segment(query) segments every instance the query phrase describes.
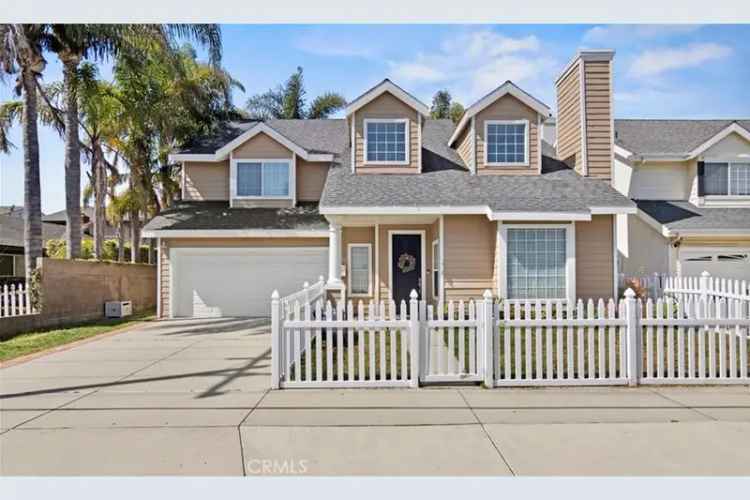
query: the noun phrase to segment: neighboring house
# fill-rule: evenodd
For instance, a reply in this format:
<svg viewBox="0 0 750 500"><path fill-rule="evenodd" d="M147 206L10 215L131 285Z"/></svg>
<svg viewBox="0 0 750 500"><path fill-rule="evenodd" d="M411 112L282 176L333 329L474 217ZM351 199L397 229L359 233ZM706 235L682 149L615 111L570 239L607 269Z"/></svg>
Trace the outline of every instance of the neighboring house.
<svg viewBox="0 0 750 500"><path fill-rule="evenodd" d="M24 225L23 217L17 216L15 211L13 215L0 215L0 282L12 278L22 278L25 276ZM64 237L65 226L46 223L42 223L42 234L44 243L51 239L55 239Z"/></svg>
<svg viewBox="0 0 750 500"><path fill-rule="evenodd" d="M93 226L94 208L89 206L83 206L81 209L81 222L83 235L93 237L94 230ZM67 210L62 210L43 216L42 221L50 223L65 226L67 223ZM118 229L105 221L104 239L117 239L118 235ZM129 235L129 228L125 227L126 235ZM123 222L123 224L128 224L128 222Z"/></svg>
<svg viewBox="0 0 750 500"><path fill-rule="evenodd" d="M581 51L557 80L559 148L566 163L555 160L553 147L542 140L542 125L552 116L549 107L508 81L469 107L456 126L449 120L430 120L428 106L387 79L349 103L344 119L251 121L226 124L215 137L197 138L170 158L183 164L182 202L158 215L145 226L143 236L159 238L159 314L164 317L269 315L272 290L287 294L324 275L329 292L337 298L407 300L412 288L429 301L476 298L489 288L495 296L513 299L557 298L561 299L613 297L617 292L617 275L615 215L635 213L635 204L612 188L611 51Z"/></svg>
<svg viewBox="0 0 750 500"><path fill-rule="evenodd" d="M718 277L750 280L750 120L615 120L615 161L614 186L638 204L637 214L618 217L618 242L622 271L628 275L643 275L655 272L696 276L705 270Z"/></svg>

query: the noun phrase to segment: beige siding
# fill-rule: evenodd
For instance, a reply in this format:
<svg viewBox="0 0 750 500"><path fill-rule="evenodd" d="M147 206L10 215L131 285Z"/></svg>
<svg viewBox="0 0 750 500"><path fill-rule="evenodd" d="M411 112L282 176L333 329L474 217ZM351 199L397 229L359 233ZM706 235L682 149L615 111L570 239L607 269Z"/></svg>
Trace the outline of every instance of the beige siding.
<svg viewBox="0 0 750 500"><path fill-rule="evenodd" d="M491 174L534 175L539 174L538 113L511 95L505 95L478 113L475 120L476 150L477 174ZM485 161L485 124L487 120L527 120L529 124L528 150L529 154L528 158L529 162L527 166L486 166Z"/></svg>
<svg viewBox="0 0 750 500"><path fill-rule="evenodd" d="M231 152L234 159L269 159L292 158L293 153L283 145L277 142L265 133L259 133L236 148Z"/></svg>
<svg viewBox="0 0 750 500"><path fill-rule="evenodd" d="M612 125L610 61L588 61L584 65L585 85L586 145L588 176L610 179L612 175Z"/></svg>
<svg viewBox="0 0 750 500"><path fill-rule="evenodd" d="M293 200L289 199L244 199L236 198L232 200L232 208L255 208L259 207L266 208L291 208L293 205Z"/></svg>
<svg viewBox="0 0 750 500"><path fill-rule="evenodd" d="M461 158L470 170L473 170L474 164L473 166L474 160L473 155L474 151L473 144L474 136L472 133L470 124L467 124L457 140L457 152Z"/></svg>
<svg viewBox="0 0 750 500"><path fill-rule="evenodd" d="M579 60L556 85L556 94L558 106L557 117L557 157L580 173L582 172L581 127L581 110L579 65L583 63Z"/></svg>
<svg viewBox="0 0 750 500"><path fill-rule="evenodd" d="M184 188L183 199L191 201L229 200L229 160L217 163L215 162L184 162L183 166L184 170Z"/></svg>
<svg viewBox="0 0 750 500"><path fill-rule="evenodd" d="M576 222L575 226L576 260L576 294L578 298L589 299L608 298L613 296L614 289L613 236L613 215L595 215L590 222Z"/></svg>
<svg viewBox="0 0 750 500"><path fill-rule="evenodd" d="M344 277L344 282L347 283L348 290L349 262L349 256L348 245L354 243L367 243L371 244L371 280L373 295L374 293L376 280L375 269L375 231L374 227L343 227L341 241L341 261L343 266L346 266L346 277ZM365 297L357 296L365 300L375 299L372 294Z"/></svg>
<svg viewBox="0 0 750 500"><path fill-rule="evenodd" d="M418 121L418 112L391 94L386 92L355 112L355 165L357 173L418 173L421 145L419 140ZM364 120L369 118L378 119L409 119L409 165L367 165L364 159Z"/></svg>
<svg viewBox="0 0 750 500"><path fill-rule="evenodd" d="M710 237L687 237L681 240L681 244L680 249L688 249L691 247L738 247L745 248L750 247L750 237L728 237L712 236Z"/></svg>
<svg viewBox="0 0 750 500"><path fill-rule="evenodd" d="M161 318L169 317L170 297L170 273L169 250L169 240L161 240L161 244L159 248L160 258L160 267L157 271L160 273L159 284L159 290L157 296L157 300L161 300L160 311Z"/></svg>
<svg viewBox="0 0 750 500"><path fill-rule="evenodd" d="M328 170L330 164L326 162L309 162L298 158L296 169L296 188L297 192L296 196L298 201L319 201L326 181Z"/></svg>
<svg viewBox="0 0 750 500"><path fill-rule="evenodd" d="M479 298L487 288L494 293L496 288L494 283L495 267L496 223L488 220L486 216L480 215L445 215L444 220L444 273L445 299L456 299Z"/></svg>

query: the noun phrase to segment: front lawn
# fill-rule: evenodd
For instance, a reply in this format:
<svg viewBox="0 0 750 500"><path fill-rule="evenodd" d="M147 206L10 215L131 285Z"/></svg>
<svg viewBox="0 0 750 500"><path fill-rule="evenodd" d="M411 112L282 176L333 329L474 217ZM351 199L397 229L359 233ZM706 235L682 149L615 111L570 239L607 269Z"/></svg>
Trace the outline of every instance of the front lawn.
<svg viewBox="0 0 750 500"><path fill-rule="evenodd" d="M0 362L10 360L22 356L56 347L76 341L112 331L136 323L153 320L154 315L153 310L122 319L104 319L63 328L25 333L0 342Z"/></svg>

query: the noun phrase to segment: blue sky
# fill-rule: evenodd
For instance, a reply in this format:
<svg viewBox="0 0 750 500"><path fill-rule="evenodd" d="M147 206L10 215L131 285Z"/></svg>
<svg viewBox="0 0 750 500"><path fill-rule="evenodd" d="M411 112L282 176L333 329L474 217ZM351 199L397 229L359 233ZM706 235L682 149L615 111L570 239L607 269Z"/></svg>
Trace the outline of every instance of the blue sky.
<svg viewBox="0 0 750 500"><path fill-rule="evenodd" d="M337 90L350 100L386 76L429 104L434 91L446 88L466 106L509 78L555 110L553 81L578 48L615 48L615 117L620 118L750 118L750 101L747 90L750 79L750 25L399 25L223 25L224 67L247 88L245 93L235 92L234 101L242 106L248 97L283 82L299 66L303 66L309 100L325 90ZM54 130L40 128L42 210L47 213L64 208L63 145ZM18 146L10 155L0 155L0 205L23 204L23 172L20 127L13 128L10 139ZM61 80L60 66L54 55L49 55L45 81ZM0 101L12 98L11 79L0 85ZM109 77L109 65L103 64L102 77Z"/></svg>

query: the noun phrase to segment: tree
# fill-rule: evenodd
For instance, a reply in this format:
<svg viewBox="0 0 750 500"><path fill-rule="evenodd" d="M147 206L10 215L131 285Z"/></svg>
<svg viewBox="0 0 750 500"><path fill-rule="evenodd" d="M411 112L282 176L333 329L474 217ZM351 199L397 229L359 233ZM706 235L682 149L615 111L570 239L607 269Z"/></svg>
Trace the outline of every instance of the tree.
<svg viewBox="0 0 750 500"><path fill-rule="evenodd" d="M37 258L42 256L41 192L39 168L39 152L37 114L37 78L43 73L46 63L43 55L43 40L44 26L37 24L1 24L0 29L0 80L7 75L18 75L15 93L23 98L23 106L21 111L22 131L24 155L24 237L26 279L30 280Z"/></svg>
<svg viewBox="0 0 750 500"><path fill-rule="evenodd" d="M297 67L297 71L291 75L285 84L249 98L246 104L246 108L251 118L259 120L278 119L317 119L326 118L346 106L346 100L342 95L335 92L326 92L315 98L309 106L305 108L305 99L306 91L304 86L303 67Z"/></svg>
<svg viewBox="0 0 750 500"><path fill-rule="evenodd" d="M454 123L458 123L462 116L465 111L463 105L457 102L453 102L450 107L449 116Z"/></svg>
<svg viewBox="0 0 750 500"><path fill-rule="evenodd" d="M445 119L450 117L450 110L452 98L448 90L438 90L433 97L430 114L433 119Z"/></svg>

